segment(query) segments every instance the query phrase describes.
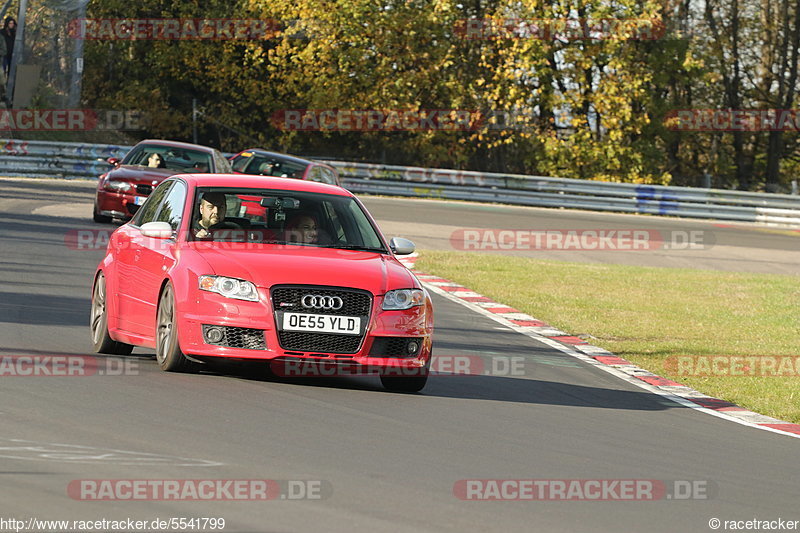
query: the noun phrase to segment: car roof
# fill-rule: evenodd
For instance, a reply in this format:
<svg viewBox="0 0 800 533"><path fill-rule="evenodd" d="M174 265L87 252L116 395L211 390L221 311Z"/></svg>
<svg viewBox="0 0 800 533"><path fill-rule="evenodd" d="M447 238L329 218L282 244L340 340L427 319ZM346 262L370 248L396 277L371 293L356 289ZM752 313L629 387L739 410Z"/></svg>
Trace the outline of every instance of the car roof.
<svg viewBox="0 0 800 533"><path fill-rule="evenodd" d="M141 140L137 145L146 144L156 145L187 149L199 150L208 152L212 152L216 149L207 146L175 141L156 139Z"/></svg>
<svg viewBox="0 0 800 533"><path fill-rule="evenodd" d="M278 158L304 164L322 164L322 163L287 154L276 152L274 152L258 148L243 150L235 155L239 155L243 153L250 152L255 153L259 155Z"/></svg>
<svg viewBox="0 0 800 533"><path fill-rule="evenodd" d="M198 187L233 187L274 189L337 195L344 196L353 196L351 193L341 187L313 181L279 177L258 176L238 174L181 174L176 176L184 180L188 184Z"/></svg>

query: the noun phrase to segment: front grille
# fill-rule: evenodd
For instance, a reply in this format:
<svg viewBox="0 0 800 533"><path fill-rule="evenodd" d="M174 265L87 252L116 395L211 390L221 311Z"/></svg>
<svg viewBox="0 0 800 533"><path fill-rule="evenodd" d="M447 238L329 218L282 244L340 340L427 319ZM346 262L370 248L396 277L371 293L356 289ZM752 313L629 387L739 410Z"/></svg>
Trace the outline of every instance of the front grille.
<svg viewBox="0 0 800 533"><path fill-rule="evenodd" d="M422 346L422 337L376 337L373 342L370 352L370 356L401 357L409 357L416 356L419 352ZM409 353L408 346L411 341L417 342L417 348L413 353Z"/></svg>
<svg viewBox="0 0 800 533"><path fill-rule="evenodd" d="M153 189L153 186L148 184L141 184L136 186L136 190L138 194L145 195L150 195Z"/></svg>
<svg viewBox="0 0 800 533"><path fill-rule="evenodd" d="M273 309L278 312L287 312L361 317L365 332L369 320L373 296L368 291L330 287L302 286L275 286L271 290ZM285 350L300 352L309 352L339 354L350 354L358 352L364 335L350 335L288 331L278 331L279 344ZM311 309L302 306L301 299L308 294L323 296L336 296L343 300L343 307L337 310Z"/></svg>
<svg viewBox="0 0 800 533"><path fill-rule="evenodd" d="M280 344L284 349L302 352L343 353L357 353L363 336L299 332L291 331L279 331L279 340Z"/></svg>
<svg viewBox="0 0 800 533"><path fill-rule="evenodd" d="M369 317L373 295L367 292L349 289L340 289L327 287L297 286L290 287L278 286L271 289L273 309L277 311L306 312L305 313ZM301 305L302 296L312 294L322 296L337 296L343 299L343 307L338 310L308 309Z"/></svg>
<svg viewBox="0 0 800 533"><path fill-rule="evenodd" d="M203 330L206 343L214 345L236 348L259 350L266 350L266 344L263 330L237 327L203 325ZM213 342L208 339L207 333L210 328L217 328L223 331L223 338L219 341Z"/></svg>

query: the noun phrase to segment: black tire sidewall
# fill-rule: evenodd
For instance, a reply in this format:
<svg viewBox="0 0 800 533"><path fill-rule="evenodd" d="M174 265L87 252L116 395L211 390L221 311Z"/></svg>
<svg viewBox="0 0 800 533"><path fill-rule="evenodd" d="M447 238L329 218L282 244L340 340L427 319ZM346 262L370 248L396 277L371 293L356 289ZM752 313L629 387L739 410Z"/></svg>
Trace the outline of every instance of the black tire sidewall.
<svg viewBox="0 0 800 533"><path fill-rule="evenodd" d="M156 319L156 360L160 368L165 371L179 371L185 369L188 365L188 361L183 355L180 346L176 316L176 304L174 296L174 291L171 283L167 283L159 299L159 304ZM171 326L171 332L169 346L165 347L166 353L160 354L162 343L159 337L159 331L161 323L160 311L163 303L167 299L171 299L172 309ZM158 356L163 354L163 358Z"/></svg>

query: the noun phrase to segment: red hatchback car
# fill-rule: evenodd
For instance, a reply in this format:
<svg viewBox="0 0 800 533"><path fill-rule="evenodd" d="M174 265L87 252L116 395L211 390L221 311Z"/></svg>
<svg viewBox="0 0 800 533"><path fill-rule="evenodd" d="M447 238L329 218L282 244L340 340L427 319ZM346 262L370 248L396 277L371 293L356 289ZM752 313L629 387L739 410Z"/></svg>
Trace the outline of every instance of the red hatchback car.
<svg viewBox="0 0 800 533"><path fill-rule="evenodd" d="M134 345L155 348L158 365L166 371L190 370L200 363L226 358L270 361L272 369L287 375L317 375L290 371L324 364L328 375L357 375L368 371L378 373L385 387L401 391L419 391L425 386L430 367L434 313L430 297L415 276L395 256L414 252L413 242L395 237L388 243L359 199L340 187L300 180L234 175L175 175L157 187L131 221L115 230L95 275L91 311L91 333L96 352L128 355ZM252 214L253 205L262 211Z"/></svg>
<svg viewBox="0 0 800 533"><path fill-rule="evenodd" d="M133 147L123 160L116 158L109 158L108 163L114 167L99 178L93 212L94 222L106 223L114 219L128 220L143 203L154 187L170 176L181 173L228 173L232 172L228 161L219 151L209 147L181 142L160 140L144 140Z"/></svg>

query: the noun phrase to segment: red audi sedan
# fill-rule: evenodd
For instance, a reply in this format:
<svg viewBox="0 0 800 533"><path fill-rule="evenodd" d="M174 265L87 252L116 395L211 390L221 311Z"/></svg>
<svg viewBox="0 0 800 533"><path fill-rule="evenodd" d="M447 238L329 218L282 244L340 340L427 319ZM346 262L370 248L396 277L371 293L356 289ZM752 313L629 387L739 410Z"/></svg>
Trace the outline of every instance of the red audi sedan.
<svg viewBox="0 0 800 533"><path fill-rule="evenodd" d="M356 375L376 372L387 389L409 392L421 390L426 385L431 359L433 312L430 296L413 274L395 256L414 252L414 244L398 237L387 242L363 204L344 188L303 180L235 175L174 175L159 185L129 222L112 233L106 253L95 274L91 310L91 335L97 353L128 354L134 345L155 348L158 365L166 371L187 371L219 358L269 361L272 369L284 375ZM318 364L327 369L323 374L301 372Z"/></svg>
<svg viewBox="0 0 800 533"><path fill-rule="evenodd" d="M99 178L93 212L93 221L105 224L113 219L129 220L154 188L169 176L181 173L228 173L232 172L229 162L218 150L205 146L173 141L157 140L144 140L133 147L123 160L116 158L109 158L108 163L114 167Z"/></svg>

